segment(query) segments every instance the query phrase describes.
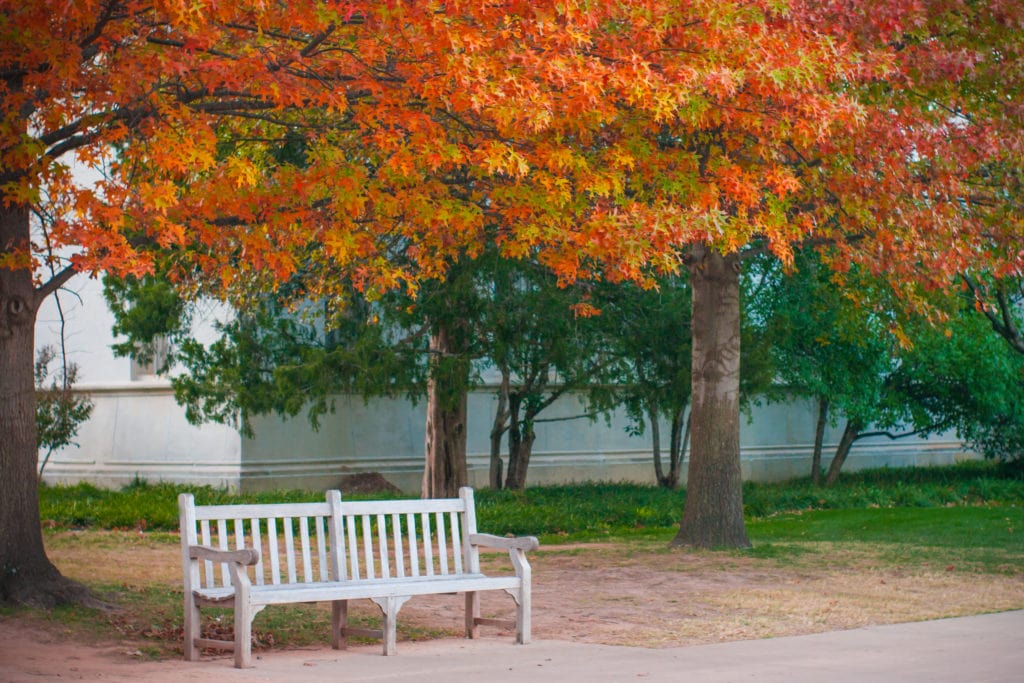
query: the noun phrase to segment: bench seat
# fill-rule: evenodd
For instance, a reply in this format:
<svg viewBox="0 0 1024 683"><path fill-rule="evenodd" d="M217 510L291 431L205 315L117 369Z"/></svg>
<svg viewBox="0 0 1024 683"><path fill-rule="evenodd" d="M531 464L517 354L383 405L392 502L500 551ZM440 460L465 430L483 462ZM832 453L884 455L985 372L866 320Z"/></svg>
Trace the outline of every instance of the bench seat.
<svg viewBox="0 0 1024 683"><path fill-rule="evenodd" d="M483 574L464 574L457 576L441 576L382 581L374 580L340 581L305 584L286 584L274 586L258 586L251 588L250 599L251 604L269 605L380 597L410 596L445 593L458 593L472 591L517 589L521 580L515 576L490 577ZM228 602L234 598L235 592L234 587L220 587L209 589L199 589L192 591L196 598L213 604Z"/></svg>

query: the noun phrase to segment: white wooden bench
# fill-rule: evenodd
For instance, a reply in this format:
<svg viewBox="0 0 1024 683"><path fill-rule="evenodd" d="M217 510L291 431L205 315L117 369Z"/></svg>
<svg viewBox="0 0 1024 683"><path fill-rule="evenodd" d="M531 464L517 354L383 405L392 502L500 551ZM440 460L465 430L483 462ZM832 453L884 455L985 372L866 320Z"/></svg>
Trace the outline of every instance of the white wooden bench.
<svg viewBox="0 0 1024 683"><path fill-rule="evenodd" d="M373 501L342 501L339 491L327 491L325 503L196 506L192 494L179 494L179 505L184 586L184 659L197 660L201 648L233 649L236 668L251 667L251 630L253 617L267 605L327 601L332 603L331 645L338 650L346 646L348 635L382 637L384 655L395 653L397 615L403 604L414 595L465 592L467 637L477 637L480 625L514 626L518 644L530 641L531 569L524 553L539 546L535 537L507 538L477 533L473 490L463 487L458 498L446 499ZM221 641L201 637L200 607L228 607L234 610L234 641ZM479 591L506 590L517 605L515 622L480 618ZM347 626L347 600L367 597L380 607L384 620L381 630L358 629ZM489 577L481 572L479 554L481 546L508 551L515 574Z"/></svg>

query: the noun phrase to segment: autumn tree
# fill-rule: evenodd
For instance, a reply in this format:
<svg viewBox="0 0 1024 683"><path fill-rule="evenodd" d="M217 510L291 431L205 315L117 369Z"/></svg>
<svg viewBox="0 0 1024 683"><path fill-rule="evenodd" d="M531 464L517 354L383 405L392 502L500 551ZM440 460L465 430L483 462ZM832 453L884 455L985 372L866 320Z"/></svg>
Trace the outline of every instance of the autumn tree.
<svg viewBox="0 0 1024 683"><path fill-rule="evenodd" d="M541 258L567 281L595 270L614 280L633 279L650 284L650 270L672 271L685 262L693 291L693 429L687 502L678 543L745 546L739 464L740 250L748 245L788 258L793 243L813 234L820 208L809 200L821 191L817 172L810 170L822 143L862 119L862 107L843 86L852 78L869 78L883 68L822 35L801 13L759 3L646 3L636 5L541 7L506 18L478 16L476 24L465 23L476 41L491 45L507 36L518 44L499 74L481 61L488 51L479 49L461 58L474 64L467 78L487 74L486 106L511 140L536 130L529 143L508 150L524 160L519 201L504 212L509 250L541 246ZM469 91L483 90L482 82L468 81ZM482 29L486 23L501 25L499 33Z"/></svg>
<svg viewBox="0 0 1024 683"><path fill-rule="evenodd" d="M3 182L0 365L0 427L13 437L0 446L0 561L4 599L37 600L60 581L41 549L32 479L31 328L38 302L79 270L108 268L140 275L150 269L149 245L170 247L166 271L184 292L206 291L242 307L304 268L315 285L303 298L336 299L339 269L369 298L442 275L459 254L474 258L489 241L513 258L534 257L567 282L596 275L651 284L650 272L689 267L693 292L693 429L689 492L677 543L744 546L738 452L739 274L744 250L770 252L787 262L796 243L816 242L838 270L854 259L892 275L894 287L908 298L978 260L994 268L1016 256L1019 210L1002 199L1005 180L968 185L1016 158L1002 142L1014 130L1003 115L1018 102L998 95L1000 88L1016 88L1020 8L1013 4L823 2L647 2L620 4L513 1L438 7L428 3L159 3L107 2L31 3L7 8L0 64L4 85ZM111 162L109 175L95 187L78 187L64 158L72 154L84 163ZM67 247L79 249L53 279L36 281L37 259ZM277 163L271 151L297 132L308 146L303 164ZM33 253L29 216L34 209L47 233ZM960 48L978 35L988 41L972 52Z"/></svg>
<svg viewBox="0 0 1024 683"><path fill-rule="evenodd" d="M377 238L358 228L366 195L343 190L366 164L342 164L310 147L313 162L302 168L284 163L260 178L268 182L255 187L254 159L298 129L306 139L322 143L357 118L356 105L377 94L373 45L361 56L352 33L364 24L353 6L268 3L96 0L71 3L46 2L4 3L0 45L0 93L3 124L0 128L0 310L0 513L0 601L47 605L82 595L62 578L45 556L38 521L33 353L34 321L40 302L79 272L106 270L141 276L152 267L149 246L177 247L169 262L185 290L201 276L220 282L226 295L238 281L283 280L296 266L295 251L308 245L310 232L330 226L345 236L332 247L364 261L359 274L364 283L393 270L372 259ZM79 180L74 165L104 168L106 174L94 183ZM387 112L379 97L374 112Z"/></svg>
<svg viewBox="0 0 1024 683"><path fill-rule="evenodd" d="M566 281L598 271L610 278L649 281L649 270L689 267L694 299L694 429L688 495L677 544L746 545L742 522L738 452L739 274L745 255L770 252L788 264L797 245L817 246L839 274L854 262L880 276L911 306L925 306L927 288L948 286L953 274L978 263L1001 268L1020 258L1012 241L1019 232L1019 209L1004 190L1011 185L1018 117L1010 116L1019 82L1019 7L1011 3L901 3L841 0L780 3L640 3L597 7L570 3L462 8L457 17L448 16L453 58L464 68L454 77L474 111L487 113L502 137L489 148L491 165L519 182L491 196L505 231L501 241L508 253L534 251Z"/></svg>

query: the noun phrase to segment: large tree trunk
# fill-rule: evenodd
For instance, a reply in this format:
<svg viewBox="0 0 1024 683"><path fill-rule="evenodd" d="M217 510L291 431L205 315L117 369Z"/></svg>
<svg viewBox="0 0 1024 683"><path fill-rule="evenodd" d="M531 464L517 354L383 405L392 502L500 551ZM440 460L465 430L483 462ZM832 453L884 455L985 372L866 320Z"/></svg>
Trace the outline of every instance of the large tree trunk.
<svg viewBox="0 0 1024 683"><path fill-rule="evenodd" d="M745 548L751 546L744 527L739 442L740 411L739 406L740 343L739 258L736 253L725 256L698 244L693 250L691 266L692 305L692 368L691 449L684 511L679 531L670 545L677 546Z"/></svg>
<svg viewBox="0 0 1024 683"><path fill-rule="evenodd" d="M827 421L829 406L829 401L822 397L818 399L818 414L816 424L815 439L812 457L811 474L813 485L819 485L821 478L821 459L823 446L824 434Z"/></svg>
<svg viewBox="0 0 1024 683"><path fill-rule="evenodd" d="M430 339L430 374L428 379L425 439L425 465L422 487L422 498L456 497L460 488L468 483L466 456L467 395L469 366L464 353L454 347L451 330L439 325Z"/></svg>
<svg viewBox="0 0 1024 683"><path fill-rule="evenodd" d="M522 490L525 486L528 468L533 446L536 436L532 426L534 416L528 413L523 420L520 420L520 412L522 405L522 397L515 393L509 393L509 410L510 414L508 431L509 457L509 464L505 487L511 490Z"/></svg>
<svg viewBox="0 0 1024 683"><path fill-rule="evenodd" d="M0 268L0 602L46 607L88 599L84 588L64 579L46 556L40 526L36 467L38 459L34 381L34 326L40 297L34 288L31 273L27 268L14 270ZM15 206L5 207L0 203L0 253L27 252L29 237L29 213L25 207Z"/></svg>

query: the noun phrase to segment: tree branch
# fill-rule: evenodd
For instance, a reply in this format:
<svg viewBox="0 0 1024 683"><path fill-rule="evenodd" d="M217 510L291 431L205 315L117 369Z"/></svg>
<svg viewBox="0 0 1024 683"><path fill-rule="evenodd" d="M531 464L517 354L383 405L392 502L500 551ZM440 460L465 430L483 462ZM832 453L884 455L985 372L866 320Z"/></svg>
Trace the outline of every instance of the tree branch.
<svg viewBox="0 0 1024 683"><path fill-rule="evenodd" d="M41 301L51 294L55 292L70 280L78 271L72 266L67 266L62 270L54 274L50 279L35 290L36 300Z"/></svg>
<svg viewBox="0 0 1024 683"><path fill-rule="evenodd" d="M998 308L998 313L994 311L987 305L983 297L984 293L980 284L973 280L967 273L960 273L961 278L971 291L973 297L983 315L988 319L993 330L1003 338L1016 352L1024 354L1024 340L1012 317L1011 306L1005 295L1005 290L1001 287L997 288L996 300Z"/></svg>
<svg viewBox="0 0 1024 683"><path fill-rule="evenodd" d="M120 4L117 0L109 0L104 4L103 9L92 30L78 42L79 47L84 49L92 44L100 38L104 30L114 17L115 8Z"/></svg>
<svg viewBox="0 0 1024 683"><path fill-rule="evenodd" d="M540 423L562 422L583 419L594 419L600 415L600 412L592 412L573 416L553 418L544 418L532 420L535 424Z"/></svg>
<svg viewBox="0 0 1024 683"><path fill-rule="evenodd" d="M869 432L860 432L854 437L853 442L866 438L883 436L891 440L897 440L913 436L929 433L947 427L947 422L939 422L928 426L908 432L900 433L895 433L885 430L881 430Z"/></svg>

